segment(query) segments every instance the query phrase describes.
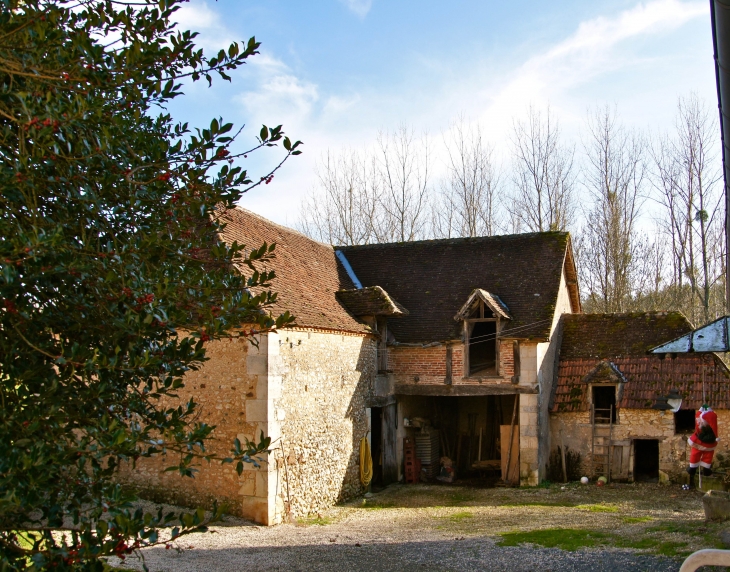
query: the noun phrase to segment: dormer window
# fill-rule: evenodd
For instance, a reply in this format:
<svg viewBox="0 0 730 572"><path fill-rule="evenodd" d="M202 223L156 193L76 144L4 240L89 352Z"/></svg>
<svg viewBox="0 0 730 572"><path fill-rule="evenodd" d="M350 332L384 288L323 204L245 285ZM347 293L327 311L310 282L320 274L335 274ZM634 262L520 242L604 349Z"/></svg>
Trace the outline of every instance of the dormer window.
<svg viewBox="0 0 730 572"><path fill-rule="evenodd" d="M502 328L511 317L507 308L497 296L481 289L475 289L454 319L463 321L465 350L465 370L468 376L494 376L499 375L499 348L498 337Z"/></svg>
<svg viewBox="0 0 730 572"><path fill-rule="evenodd" d="M468 371L470 376L477 375L498 375L498 347L497 343L498 325L498 319L490 309L485 307L485 303L479 302L465 322L468 345Z"/></svg>

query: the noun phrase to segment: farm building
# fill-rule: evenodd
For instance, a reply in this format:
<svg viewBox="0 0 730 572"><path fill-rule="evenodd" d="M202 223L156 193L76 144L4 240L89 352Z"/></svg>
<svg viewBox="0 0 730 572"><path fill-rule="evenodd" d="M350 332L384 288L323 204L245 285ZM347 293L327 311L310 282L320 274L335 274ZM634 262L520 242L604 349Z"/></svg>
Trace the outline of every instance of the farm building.
<svg viewBox="0 0 730 572"><path fill-rule="evenodd" d="M728 461L728 441L724 434L730 422L730 371L717 355L692 353L652 355L648 353L652 348L690 332L693 327L680 312L655 312L650 313L564 315L562 321L562 335L555 391L550 408L551 439L554 464L557 457L556 449L562 442L567 451L580 454L580 467L573 468L573 472L591 476L604 475L616 480L638 480L681 479L689 457L688 437L695 430L695 412L706 402L717 412L721 439L715 457L716 466Z"/></svg>

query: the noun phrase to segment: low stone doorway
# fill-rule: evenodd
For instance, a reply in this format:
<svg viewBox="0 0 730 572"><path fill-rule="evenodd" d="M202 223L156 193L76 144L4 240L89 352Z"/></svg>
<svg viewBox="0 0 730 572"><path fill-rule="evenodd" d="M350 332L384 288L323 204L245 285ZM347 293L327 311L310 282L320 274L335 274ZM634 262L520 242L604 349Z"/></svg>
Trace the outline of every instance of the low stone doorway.
<svg viewBox="0 0 730 572"><path fill-rule="evenodd" d="M659 442L655 439L636 439L634 442L634 480L638 482L658 482L659 472Z"/></svg>

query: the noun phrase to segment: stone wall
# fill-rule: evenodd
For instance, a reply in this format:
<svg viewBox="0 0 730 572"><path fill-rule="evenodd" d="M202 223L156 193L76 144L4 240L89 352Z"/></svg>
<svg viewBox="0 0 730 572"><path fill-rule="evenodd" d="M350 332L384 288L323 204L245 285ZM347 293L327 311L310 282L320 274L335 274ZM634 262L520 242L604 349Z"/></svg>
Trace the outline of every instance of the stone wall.
<svg viewBox="0 0 730 572"><path fill-rule="evenodd" d="M369 422L366 416L366 403L371 393L376 363L376 343L373 338L360 335L346 335L313 331L282 331L278 337L281 384L280 398L274 400L275 415L282 436L274 453L278 475L277 502L289 511L292 517L304 516L364 492L360 482L359 463L360 439L366 436Z"/></svg>
<svg viewBox="0 0 730 572"><path fill-rule="evenodd" d="M631 444L634 439L657 439L659 443L659 470L664 472L673 480L679 482L682 472L687 468L690 449L687 443L688 434L675 434L674 419L672 412L663 412L651 409L619 409L617 413L617 422L613 428L613 440L626 443L629 448L628 480L633 480L633 448ZM581 469L583 474L589 475L591 467L591 449L592 445L590 417L590 412L551 413L550 420L552 443L559 446L561 425L566 449L577 451L581 454ZM730 411L718 411L718 428L720 439L713 462L713 467L727 467L730 463L730 443L728 439L730 428Z"/></svg>
<svg viewBox="0 0 730 572"><path fill-rule="evenodd" d="M201 405L201 420L216 426L208 450L222 457L229 455L235 438L258 440L261 432L272 438L272 453L263 456L261 466L246 465L240 478L232 465L201 463L193 480L163 469L178 462L172 454L139 460L135 467L125 466L120 475L121 480L136 485L145 497L186 506L210 506L214 500L227 502L229 512L265 524L274 524L311 513L362 492L359 480L359 440L367 431L365 404L371 390L375 364L375 340L365 335L345 335L317 330L287 330L259 337L258 347L243 340L222 340L208 344L209 360L200 371L186 374L185 385L178 393L183 404L192 397ZM175 401L167 400L167 405L176 405Z"/></svg>
<svg viewBox="0 0 730 572"><path fill-rule="evenodd" d="M262 429L266 435L265 412L259 412L261 395L266 393L266 374L261 380L255 363L259 350L240 338L210 342L208 346L210 361L206 362L201 370L188 373L185 377L185 387L177 392L183 404L193 397L199 405L201 420L216 426L208 450L222 457L229 455L236 437L259 435ZM201 463L194 478L187 478L173 472L163 472L164 468L179 463L177 455L171 453L148 459L139 459L135 467L123 467L119 478L138 487L144 495L160 501L165 501L186 506L210 506L213 500L227 502L230 512L263 522L267 521L265 506L242 507L241 490L257 488L255 474L245 471L242 477L238 476L233 465L222 465L217 462ZM178 400L166 399L163 403L168 406L177 405ZM259 483L260 494L264 483Z"/></svg>

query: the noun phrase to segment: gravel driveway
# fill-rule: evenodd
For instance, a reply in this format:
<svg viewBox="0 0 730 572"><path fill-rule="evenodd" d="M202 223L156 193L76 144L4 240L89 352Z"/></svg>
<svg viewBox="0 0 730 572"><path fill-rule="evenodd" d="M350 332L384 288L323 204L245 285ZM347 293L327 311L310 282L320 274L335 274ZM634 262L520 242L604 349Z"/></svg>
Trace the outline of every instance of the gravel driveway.
<svg viewBox="0 0 730 572"><path fill-rule="evenodd" d="M207 534L196 534L180 539L176 549L153 548L144 551L146 563L152 572L223 571L255 570L260 571L396 571L426 570L455 571L522 571L547 570L597 572L619 570L674 571L680 568L681 557L662 557L662 548L679 546L682 553L715 545L720 528L704 524L699 494L682 492L678 487L659 487L655 485L613 485L600 489L592 485L527 489L486 489L426 485L406 486L397 485L367 499L359 499L298 523L263 528L231 517ZM501 533L557 529L591 530L610 540L572 551L522 544L518 546L500 546ZM611 538L644 543L641 550L611 548ZM131 558L123 566L141 570L141 563Z"/></svg>

